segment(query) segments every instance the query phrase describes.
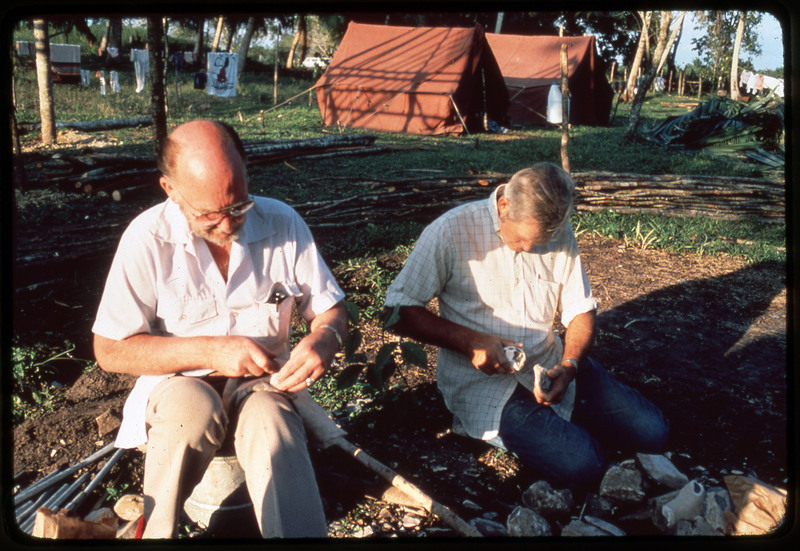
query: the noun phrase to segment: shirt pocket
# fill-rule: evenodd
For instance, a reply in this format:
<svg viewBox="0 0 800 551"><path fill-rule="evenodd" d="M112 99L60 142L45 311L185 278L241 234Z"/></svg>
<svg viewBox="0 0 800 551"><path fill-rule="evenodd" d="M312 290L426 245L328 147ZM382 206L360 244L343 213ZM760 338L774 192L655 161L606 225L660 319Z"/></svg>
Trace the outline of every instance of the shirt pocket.
<svg viewBox="0 0 800 551"><path fill-rule="evenodd" d="M282 336L284 332L288 337L288 332L292 309L296 299L302 295L300 289L292 282L273 282L264 298L258 301L258 307L260 314L261 321L267 329L266 336Z"/></svg>
<svg viewBox="0 0 800 551"><path fill-rule="evenodd" d="M167 333L179 336L186 336L207 334L219 317L219 312L216 301L213 297L205 296L194 296L182 297L174 296L159 301L157 309L157 316L162 320Z"/></svg>
<svg viewBox="0 0 800 551"><path fill-rule="evenodd" d="M532 311L534 321L549 323L553 321L558 308L561 287L560 283L546 279L537 274L534 288L533 286Z"/></svg>

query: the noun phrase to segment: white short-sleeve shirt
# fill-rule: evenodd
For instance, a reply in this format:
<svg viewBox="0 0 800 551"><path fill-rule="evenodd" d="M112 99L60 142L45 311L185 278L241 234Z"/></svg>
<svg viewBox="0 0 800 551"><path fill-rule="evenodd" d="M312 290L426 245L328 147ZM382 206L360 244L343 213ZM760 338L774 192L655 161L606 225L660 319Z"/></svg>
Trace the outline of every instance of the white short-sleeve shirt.
<svg viewBox="0 0 800 551"><path fill-rule="evenodd" d="M518 383L529 389L533 388L533 367L537 362L548 369L560 363L563 346L553 330L557 311L566 327L576 315L597 309L585 271L582 266L576 239L569 224L546 245L537 246L526 252L515 252L505 245L500 235L497 202L498 187L489 198L457 207L441 216L424 230L402 270L387 292L385 306L423 306L438 296L439 312L443 318L478 331L523 343L527 361L522 371L506 375L488 375L476 369L465 355L440 347L437 364L437 381L447 406L461 422L470 436L487 440L497 437L502 409ZM574 401L575 384L573 380L561 403L551 406L564 419L570 418Z"/></svg>
<svg viewBox="0 0 800 551"><path fill-rule="evenodd" d="M241 234L232 244L227 282L222 276L205 242L191 233L187 221L175 202L168 200L141 213L124 232L110 270L92 332L107 338L119 340L141 333L178 337L239 335L253 337L277 354L276 362L283 363L288 359L292 303L307 320L329 309L345 297L318 251L308 227L292 208L277 200L255 196L255 206L247 213ZM123 420L116 442L117 447L134 447L146 442L145 411L149 393L165 376L140 376L124 407ZM191 370L185 375L205 375L209 370Z"/></svg>

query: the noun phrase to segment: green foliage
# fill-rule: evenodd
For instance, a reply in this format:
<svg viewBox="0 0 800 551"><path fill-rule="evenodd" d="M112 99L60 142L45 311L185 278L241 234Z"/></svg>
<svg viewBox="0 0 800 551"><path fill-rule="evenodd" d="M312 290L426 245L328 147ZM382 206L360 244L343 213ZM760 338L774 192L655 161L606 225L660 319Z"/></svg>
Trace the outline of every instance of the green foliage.
<svg viewBox="0 0 800 551"><path fill-rule="evenodd" d="M576 213L572 221L576 234L589 233L623 240L626 246L644 249L653 248L684 253L705 254L720 254L743 257L746 261L754 263L769 260L786 261L786 238L785 227L781 224L765 224L757 220L727 221L701 217L672 217L644 214L622 214L610 211Z"/></svg>
<svg viewBox="0 0 800 551"><path fill-rule="evenodd" d="M59 352L49 349L43 345L28 347L13 346L11 352L13 387L11 392L12 410L12 418L16 423L45 411L53 411L58 390L49 381L56 371L48 364L57 359L66 357L71 358L70 353L76 348L69 342L65 343L68 348Z"/></svg>

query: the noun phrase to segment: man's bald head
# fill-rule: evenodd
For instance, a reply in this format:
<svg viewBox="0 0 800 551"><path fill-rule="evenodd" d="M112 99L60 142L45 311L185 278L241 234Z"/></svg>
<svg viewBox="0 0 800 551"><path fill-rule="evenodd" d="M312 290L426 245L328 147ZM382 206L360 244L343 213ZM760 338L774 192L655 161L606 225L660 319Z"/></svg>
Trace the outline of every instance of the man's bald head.
<svg viewBox="0 0 800 551"><path fill-rule="evenodd" d="M227 152L237 152L242 163L246 162L247 156L240 138L234 129L228 124L215 121L199 120L182 124L175 128L164 141L157 155L157 166L164 176L171 176L175 169L175 165L184 147L195 148L201 147L212 148L222 148Z"/></svg>

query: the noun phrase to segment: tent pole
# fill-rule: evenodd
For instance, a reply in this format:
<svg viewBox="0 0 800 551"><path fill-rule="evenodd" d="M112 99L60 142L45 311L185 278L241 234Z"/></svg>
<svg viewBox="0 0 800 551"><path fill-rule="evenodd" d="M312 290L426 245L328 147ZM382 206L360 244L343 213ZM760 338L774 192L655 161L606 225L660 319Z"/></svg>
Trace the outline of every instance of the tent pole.
<svg viewBox="0 0 800 551"><path fill-rule="evenodd" d="M467 135L470 135L470 133L465 122L455 101L452 95L447 96L449 97L453 105L457 115Z"/></svg>

